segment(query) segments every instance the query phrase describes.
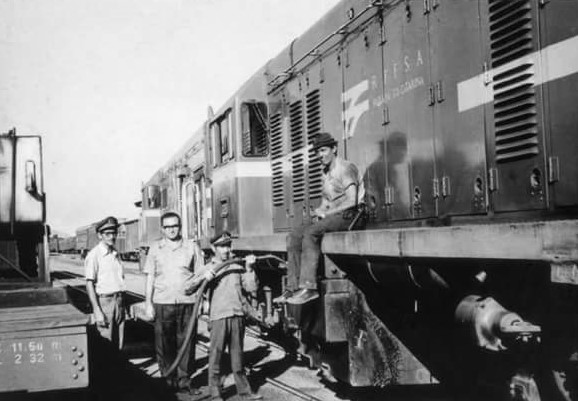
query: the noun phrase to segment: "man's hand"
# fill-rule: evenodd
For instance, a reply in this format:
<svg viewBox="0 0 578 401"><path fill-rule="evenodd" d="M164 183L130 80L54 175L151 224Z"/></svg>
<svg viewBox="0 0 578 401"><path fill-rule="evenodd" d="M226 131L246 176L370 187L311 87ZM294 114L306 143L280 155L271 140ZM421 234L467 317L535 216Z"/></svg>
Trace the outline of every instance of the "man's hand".
<svg viewBox="0 0 578 401"><path fill-rule="evenodd" d="M210 282L215 276L215 274L213 270L211 268L204 273L202 277L206 282Z"/></svg>
<svg viewBox="0 0 578 401"><path fill-rule="evenodd" d="M252 268L252 267L256 262L256 256L253 254L249 254L244 258L245 260L247 270L253 269Z"/></svg>
<svg viewBox="0 0 578 401"><path fill-rule="evenodd" d="M312 219L313 222L317 222L320 220L324 219L326 216L324 212L319 208L317 208L311 213Z"/></svg>
<svg viewBox="0 0 578 401"><path fill-rule="evenodd" d="M154 307L152 302L145 302L145 312L146 318L150 320L154 320L155 318L155 314Z"/></svg>
<svg viewBox="0 0 578 401"><path fill-rule="evenodd" d="M96 309L94 312L94 317L96 325L100 327L107 327L108 325L108 323L104 314L101 309Z"/></svg>

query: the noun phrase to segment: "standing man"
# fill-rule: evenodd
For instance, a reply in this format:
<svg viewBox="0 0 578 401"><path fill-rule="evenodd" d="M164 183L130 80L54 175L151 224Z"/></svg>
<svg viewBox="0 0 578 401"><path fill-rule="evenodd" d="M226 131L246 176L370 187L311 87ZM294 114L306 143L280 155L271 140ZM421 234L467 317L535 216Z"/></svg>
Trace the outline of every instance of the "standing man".
<svg viewBox="0 0 578 401"><path fill-rule="evenodd" d="M86 286L96 325L100 335L113 343L119 349L123 348L125 312L123 298L125 288L123 268L114 245L118 234L118 220L111 216L98 223L95 228L100 241L87 255L85 261L85 268Z"/></svg>
<svg viewBox="0 0 578 401"><path fill-rule="evenodd" d="M257 289L257 280L252 266L255 262L255 255L246 258L246 269L237 264L232 264L219 271L217 278L215 278L215 267L231 257L231 234L225 231L211 239L211 245L214 255L212 261L203 267L195 277L189 291L193 291L200 285L203 280L211 281L210 308L209 317L211 326L208 375L209 389L213 401L222 401L221 370L221 364L225 349L229 348L232 369L238 394L241 400L259 400L263 398L261 395L253 393L244 370L243 357L243 348L245 329L245 317L244 306L246 302L245 293L255 293Z"/></svg>
<svg viewBox="0 0 578 401"><path fill-rule="evenodd" d="M188 348L178 366L177 371L168 376L167 371L174 361L185 339L187 327L194 308L195 295L185 295L185 289L189 286L194 274L194 270L200 268L204 262L200 248L195 242L182 240L181 231L181 218L176 212L166 212L161 217L161 224L164 238L153 243L149 250L144 269L147 274L145 307L147 316L155 319L155 347L157 359L161 373L166 380L169 386L177 390L199 394L197 390L191 387L190 378L194 372L195 350L195 344L189 344Z"/></svg>
<svg viewBox="0 0 578 401"><path fill-rule="evenodd" d="M314 212L314 217L318 220L310 225L297 228L287 236L288 270L287 290L279 297L274 300L279 303L286 302L292 304L304 304L319 297L317 278L317 273L321 251L321 241L324 233L347 230L357 214L357 205L363 202L364 196L363 184L357 168L354 164L337 156L337 141L328 133L320 133L314 140L313 147L321 161L323 168L323 183L321 204Z"/></svg>

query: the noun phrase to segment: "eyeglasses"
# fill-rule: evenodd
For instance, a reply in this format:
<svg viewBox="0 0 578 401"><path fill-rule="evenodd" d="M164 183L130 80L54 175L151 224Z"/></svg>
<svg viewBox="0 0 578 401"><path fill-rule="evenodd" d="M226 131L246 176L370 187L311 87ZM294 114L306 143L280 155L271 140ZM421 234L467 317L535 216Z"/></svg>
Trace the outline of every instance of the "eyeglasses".
<svg viewBox="0 0 578 401"><path fill-rule="evenodd" d="M168 226L163 226L163 229L180 228L180 225L166 225Z"/></svg>

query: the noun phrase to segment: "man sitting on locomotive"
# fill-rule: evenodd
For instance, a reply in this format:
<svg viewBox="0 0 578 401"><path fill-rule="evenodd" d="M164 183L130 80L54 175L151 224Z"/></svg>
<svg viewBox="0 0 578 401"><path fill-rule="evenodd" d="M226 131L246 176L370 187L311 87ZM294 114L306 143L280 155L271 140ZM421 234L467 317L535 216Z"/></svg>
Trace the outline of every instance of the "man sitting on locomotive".
<svg viewBox="0 0 578 401"><path fill-rule="evenodd" d="M363 201L365 193L362 179L356 166L352 163L343 159L337 155L337 141L328 133L320 133L314 140L313 147L321 161L323 168L323 178L322 200L320 205L314 212L314 217L318 220L310 225L298 227L291 232L287 237L288 266L286 291L279 297L275 298L274 302L281 303L286 302L292 304L304 304L319 297L317 278L317 273L321 251L321 242L323 235L327 232L331 232L347 230L356 218L359 206Z"/></svg>

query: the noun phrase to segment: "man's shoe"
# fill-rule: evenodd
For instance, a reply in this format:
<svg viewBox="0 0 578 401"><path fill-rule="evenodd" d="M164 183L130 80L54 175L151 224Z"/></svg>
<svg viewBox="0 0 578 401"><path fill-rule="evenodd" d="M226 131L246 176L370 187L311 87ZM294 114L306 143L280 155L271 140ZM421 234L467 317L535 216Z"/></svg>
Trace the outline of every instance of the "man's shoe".
<svg viewBox="0 0 578 401"><path fill-rule="evenodd" d="M301 305L319 298L319 294L317 290L313 289L302 289L297 292L291 297L287 299L287 303L295 305Z"/></svg>
<svg viewBox="0 0 578 401"><path fill-rule="evenodd" d="M294 293L294 291L286 289L281 295L277 297L272 300L273 303L286 303L288 298L290 298Z"/></svg>
<svg viewBox="0 0 578 401"><path fill-rule="evenodd" d="M247 394L239 394L240 399L244 401L253 401L262 400L263 398L264 397L260 394L256 393L251 393Z"/></svg>

